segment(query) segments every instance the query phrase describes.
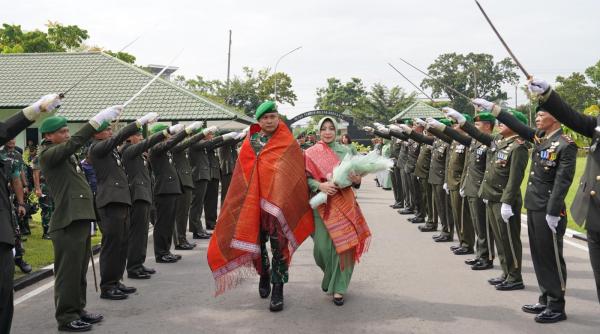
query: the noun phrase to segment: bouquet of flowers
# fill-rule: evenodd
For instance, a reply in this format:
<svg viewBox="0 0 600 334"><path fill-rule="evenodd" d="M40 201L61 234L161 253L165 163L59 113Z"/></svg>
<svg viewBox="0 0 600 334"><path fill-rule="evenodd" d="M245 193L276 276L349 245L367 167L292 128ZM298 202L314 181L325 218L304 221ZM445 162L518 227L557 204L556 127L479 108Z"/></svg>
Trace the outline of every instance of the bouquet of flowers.
<svg viewBox="0 0 600 334"><path fill-rule="evenodd" d="M344 188L353 184L349 177L352 174L363 176L367 174L375 173L389 169L393 166L393 160L377 154L374 150L366 155L358 155L356 156L346 155L339 165L334 168L331 180L334 184L340 188ZM327 202L327 193L320 192L309 201L312 208L315 208Z"/></svg>

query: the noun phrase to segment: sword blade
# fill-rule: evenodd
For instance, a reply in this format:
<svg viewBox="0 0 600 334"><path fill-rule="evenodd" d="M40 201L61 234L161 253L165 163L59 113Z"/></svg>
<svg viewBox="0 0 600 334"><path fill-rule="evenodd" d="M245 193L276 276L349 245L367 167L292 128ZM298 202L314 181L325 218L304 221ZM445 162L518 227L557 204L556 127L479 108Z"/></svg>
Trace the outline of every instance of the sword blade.
<svg viewBox="0 0 600 334"><path fill-rule="evenodd" d="M513 60L527 78L530 79L531 75L527 72L523 66L516 57L513 53L496 28L482 7L477 0L475 0L476 3L478 7L484 16L486 20L491 27L498 38L510 55Z"/></svg>
<svg viewBox="0 0 600 334"><path fill-rule="evenodd" d="M408 65L421 73L426 76L435 81L441 85L457 94L466 99L469 101L472 99L450 86L447 85L443 83L439 80L418 68L402 58L398 58L402 61Z"/></svg>
<svg viewBox="0 0 600 334"><path fill-rule="evenodd" d="M387 64L391 67L406 80L413 86L434 103L436 103L435 102L431 96L430 96L426 93L419 87L415 84L403 74L395 67L390 63Z"/></svg>

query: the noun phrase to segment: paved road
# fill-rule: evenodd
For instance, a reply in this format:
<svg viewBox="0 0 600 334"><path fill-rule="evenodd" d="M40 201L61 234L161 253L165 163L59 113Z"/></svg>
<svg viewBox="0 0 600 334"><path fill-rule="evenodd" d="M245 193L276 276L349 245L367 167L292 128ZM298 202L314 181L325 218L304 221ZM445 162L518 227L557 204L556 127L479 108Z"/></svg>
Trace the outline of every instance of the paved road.
<svg viewBox="0 0 600 334"><path fill-rule="evenodd" d="M321 274L312 257L312 240L307 240L296 253L290 273L290 283L285 286L285 310L277 315L268 311L268 300L258 298L256 278L217 298L213 297L214 284L205 260L207 242L202 242L196 250L181 252L183 260L175 264L155 264L150 254L148 263L159 271L153 279L140 281L125 280L125 284L136 286L139 292L124 301L102 301L94 291L91 270L88 279L88 311L103 313L107 319L93 328L95 333L332 333L502 333L600 333L600 312L587 252L579 247L567 245L565 251L568 270L567 312L569 320L558 324L542 325L534 323L532 315L521 312L520 305L537 301L538 291L529 252L525 229L523 229L525 291L497 292L485 280L499 275L499 269L475 272L462 263L465 257L452 255L449 250L450 243L435 244L431 239L431 233L421 233L387 205L392 202L392 194L366 183L359 193L359 201L374 234L370 250L356 268L344 306L336 307L320 288ZM16 295L17 302L13 327L13 333L56 333L52 293L51 280L46 280Z"/></svg>

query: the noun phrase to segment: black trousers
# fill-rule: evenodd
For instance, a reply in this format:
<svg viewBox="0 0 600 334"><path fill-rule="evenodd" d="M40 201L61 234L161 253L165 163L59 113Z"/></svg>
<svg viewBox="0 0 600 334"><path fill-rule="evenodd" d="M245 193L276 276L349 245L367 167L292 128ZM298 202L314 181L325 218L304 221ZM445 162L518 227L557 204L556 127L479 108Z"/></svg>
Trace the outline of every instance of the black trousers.
<svg viewBox="0 0 600 334"><path fill-rule="evenodd" d="M402 186L402 181L401 177L400 168L396 166L394 166L392 171L394 176L395 182L395 186L393 183L394 189L394 194L396 202L398 202L404 205L405 198Z"/></svg>
<svg viewBox="0 0 600 334"><path fill-rule="evenodd" d="M10 333L11 326L13 315L13 279L15 270L14 269L14 262L12 250L13 246L5 243L0 243L0 333Z"/></svg>
<svg viewBox="0 0 600 334"><path fill-rule="evenodd" d="M201 217L203 212L205 199L208 185L209 181L202 179L194 182L194 189L192 195L192 200L190 209L189 214L189 219L190 221L189 226L190 232L195 233L199 233L206 232L201 222Z"/></svg>
<svg viewBox="0 0 600 334"><path fill-rule="evenodd" d="M555 254L553 238L553 233L547 225L545 211L539 211L527 210L527 216L528 234L532 260L536 276L541 293L539 297L539 303L556 312L563 312L565 308L565 293L561 288L560 278L558 270L561 270L566 285L567 274L566 265L563 256L563 239L567 223L567 216L562 216L558 224L556 236L560 268L557 267L557 262Z"/></svg>
<svg viewBox="0 0 600 334"><path fill-rule="evenodd" d="M588 230L587 233L588 245L590 257L591 264L593 271L595 279L596 286L598 299L600 303L600 231L596 231Z"/></svg>
<svg viewBox="0 0 600 334"><path fill-rule="evenodd" d="M100 255L100 274L101 278L100 283L101 290L104 291L116 287L118 283L122 278L126 265L128 248L129 226L129 205L118 203L112 203L98 209L101 219L99 223L102 231L102 247Z"/></svg>
<svg viewBox="0 0 600 334"><path fill-rule="evenodd" d="M63 229L57 230L50 233L54 250L54 274L55 280L54 289L55 317L59 325L65 325L72 321L80 319L86 305L86 296L87 282L86 277L91 254L91 244L90 231L91 221L87 220L74 221Z"/></svg>
<svg viewBox="0 0 600 334"><path fill-rule="evenodd" d="M128 237L127 268L128 273L141 269L144 263L146 258L148 239L148 234L151 204L142 200L138 200L133 203L130 215L130 223Z"/></svg>
<svg viewBox="0 0 600 334"><path fill-rule="evenodd" d="M219 179L212 179L208 182L204 204L205 220L207 228L212 229L216 226L217 220L218 201L219 189Z"/></svg>
<svg viewBox="0 0 600 334"><path fill-rule="evenodd" d="M492 228L487 220L486 211L486 206L482 199L478 197L464 197L468 202L471 215L472 221L476 236L475 242L476 248L476 258L492 261L494 258L494 240Z"/></svg>
<svg viewBox="0 0 600 334"><path fill-rule="evenodd" d="M176 201L176 212L175 217L176 221L174 230L173 239L176 246L178 246L187 243L186 234L188 222L190 207L192 196L193 189L188 187L183 186L183 193L179 195Z"/></svg>
<svg viewBox="0 0 600 334"><path fill-rule="evenodd" d="M401 176L401 180L404 198L407 207L414 209L413 204L413 200L411 192L410 181L410 174L406 173L404 169L403 168L400 172Z"/></svg>
<svg viewBox="0 0 600 334"><path fill-rule="evenodd" d="M413 192L414 196L413 204L415 212L416 218L420 218L425 219L426 217L426 199L421 189L420 180L414 174L410 174L411 182L411 191Z"/></svg>
<svg viewBox="0 0 600 334"><path fill-rule="evenodd" d="M442 226L442 230L441 234L447 236L452 236L450 230L450 226L454 225L448 220L452 217L450 210L448 210L449 205L449 201L448 196L443 188L443 185L439 184L433 184L432 186L434 198L434 205L440 222Z"/></svg>
<svg viewBox="0 0 600 334"><path fill-rule="evenodd" d="M220 205L222 206L225 200L229 186L231 182L232 174L223 174L222 173L220 183L221 181L221 198Z"/></svg>
<svg viewBox="0 0 600 334"><path fill-rule="evenodd" d="M170 253L171 243L175 221L176 200L180 194L164 194L155 196L155 204L157 211L157 220L153 230L154 246L154 252L156 257L164 256Z"/></svg>

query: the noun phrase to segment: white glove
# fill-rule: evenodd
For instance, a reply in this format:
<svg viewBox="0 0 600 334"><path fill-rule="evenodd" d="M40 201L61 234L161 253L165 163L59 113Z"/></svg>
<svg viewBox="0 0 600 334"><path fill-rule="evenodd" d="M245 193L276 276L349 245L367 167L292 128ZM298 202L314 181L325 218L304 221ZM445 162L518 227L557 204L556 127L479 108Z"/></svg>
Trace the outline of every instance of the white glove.
<svg viewBox="0 0 600 334"><path fill-rule="evenodd" d="M376 130L379 131L381 133L386 135L389 134L389 129L385 127L381 127Z"/></svg>
<svg viewBox="0 0 600 334"><path fill-rule="evenodd" d="M492 111L493 108L495 104L484 99L480 98L476 98L471 100L472 104L477 108L481 110Z"/></svg>
<svg viewBox="0 0 600 334"><path fill-rule="evenodd" d="M168 130L169 134L173 135L178 133L184 130L185 128L185 126L183 124L179 123L174 125L173 125L168 128Z"/></svg>
<svg viewBox="0 0 600 334"><path fill-rule="evenodd" d="M485 202L483 203L487 205L488 204L488 200L486 199L482 199L483 202Z"/></svg>
<svg viewBox="0 0 600 334"><path fill-rule="evenodd" d="M457 122L458 124L462 125L466 122L466 118L460 113L457 111L453 109L448 107L445 107L441 109L446 113L447 117L451 118Z"/></svg>
<svg viewBox="0 0 600 334"><path fill-rule="evenodd" d="M503 203L502 202L501 209L501 215L506 224L507 222L508 224L510 217L512 217L514 214L512 208L509 204Z"/></svg>
<svg viewBox="0 0 600 334"><path fill-rule="evenodd" d="M445 125L438 121L430 117L429 117L425 120L427 120L427 124L431 127L435 128L439 130L443 130L445 126Z"/></svg>
<svg viewBox="0 0 600 334"><path fill-rule="evenodd" d="M414 121L416 124L421 126L426 127L427 125L427 123L423 120L420 118L415 118Z"/></svg>
<svg viewBox="0 0 600 334"><path fill-rule="evenodd" d="M196 132L196 131L202 127L202 122L198 121L196 121L190 124L185 127L185 131L189 134Z"/></svg>
<svg viewBox="0 0 600 334"><path fill-rule="evenodd" d="M373 128L368 126L365 126L361 129L364 129L362 130L371 134L375 131L374 130Z"/></svg>
<svg viewBox="0 0 600 334"><path fill-rule="evenodd" d="M405 124L402 124L399 126L403 133L404 132L408 134L410 134L412 132L412 128L409 126Z"/></svg>
<svg viewBox="0 0 600 334"><path fill-rule="evenodd" d="M223 140L229 140L234 139L240 134L236 132L230 132L228 133L227 133L222 136L223 138Z"/></svg>
<svg viewBox="0 0 600 334"><path fill-rule="evenodd" d="M32 120L36 119L40 112L51 112L60 105L61 101L59 94L47 94L34 103L28 107L23 110L28 119Z"/></svg>
<svg viewBox="0 0 600 334"><path fill-rule="evenodd" d="M444 191L448 194L449 194L449 191L447 183L444 183L443 186Z"/></svg>
<svg viewBox="0 0 600 334"><path fill-rule="evenodd" d="M139 126L143 126L147 124L150 124L158 120L159 114L155 112L150 112L138 119L137 120Z"/></svg>
<svg viewBox="0 0 600 334"><path fill-rule="evenodd" d="M459 192L460 196L464 198L465 196L465 194L464 189L460 188L462 189L459 189Z"/></svg>
<svg viewBox="0 0 600 334"><path fill-rule="evenodd" d="M208 127L201 132L206 136L210 133L210 134L214 134L218 129L218 127L216 126L210 126Z"/></svg>
<svg viewBox="0 0 600 334"><path fill-rule="evenodd" d="M239 133L238 134L234 139L237 140L241 140L247 136L248 130L247 132L245 128L244 130Z"/></svg>
<svg viewBox="0 0 600 334"><path fill-rule="evenodd" d="M554 216L546 214L546 220L549 227L551 229L554 234L556 234L556 229L560 220L560 217L558 216Z"/></svg>
<svg viewBox="0 0 600 334"><path fill-rule="evenodd" d="M90 121L95 128L98 128L104 122L111 122L121 114L123 110L123 106L119 105L117 105L105 109L101 111L90 119Z"/></svg>
<svg viewBox="0 0 600 334"><path fill-rule="evenodd" d="M385 125L384 125L380 123L374 122L373 124L375 127L376 128L379 130L381 128L385 128Z"/></svg>
<svg viewBox="0 0 600 334"><path fill-rule="evenodd" d="M404 131L397 125L395 124L391 124L387 127L391 130L402 132Z"/></svg>
<svg viewBox="0 0 600 334"><path fill-rule="evenodd" d="M529 81L527 86L529 91L533 94L536 95L542 95L547 92L550 87L548 83L542 80L536 79L534 78Z"/></svg>

